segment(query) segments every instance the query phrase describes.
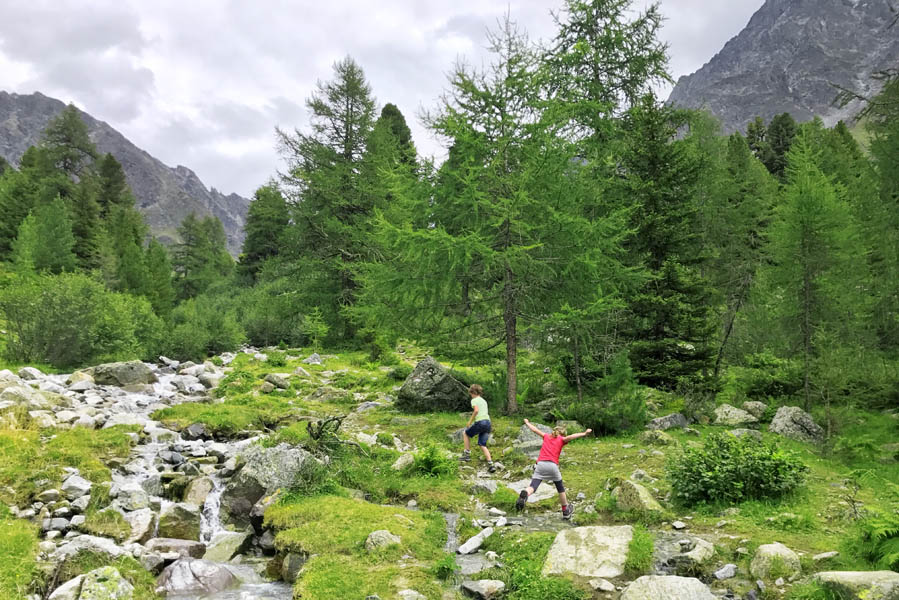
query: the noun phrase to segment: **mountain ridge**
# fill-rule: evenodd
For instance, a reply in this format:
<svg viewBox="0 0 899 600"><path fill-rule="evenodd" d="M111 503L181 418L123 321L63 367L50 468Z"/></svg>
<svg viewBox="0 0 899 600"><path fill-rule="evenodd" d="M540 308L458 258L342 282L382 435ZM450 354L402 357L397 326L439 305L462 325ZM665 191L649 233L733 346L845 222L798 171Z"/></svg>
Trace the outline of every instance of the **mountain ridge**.
<svg viewBox="0 0 899 600"><path fill-rule="evenodd" d="M897 7L888 0L767 0L738 35L727 42L719 52L696 72L679 78L668 99L669 104L689 108L704 108L720 119L726 133L744 129L757 115L766 120L786 111L798 121L807 121L819 115L829 126L841 119L851 119L860 106L856 103L841 108L833 104L841 86L866 95L875 94L881 87L874 74L899 64L899 26L895 25Z"/></svg>
<svg viewBox="0 0 899 600"><path fill-rule="evenodd" d="M101 153L110 153L121 163L136 199L136 204L156 237L169 244L177 241L176 229L183 219L192 212L200 216L214 215L222 221L226 233L229 252L235 256L240 252L244 236L243 229L250 200L233 193L226 195L213 188L208 188L190 168L182 165L170 167L133 143L110 125L79 109L79 113L87 125L91 139ZM38 92L30 94L18 94L0 91L0 155L16 167L25 150L39 141L42 132L51 119L60 113L66 105L61 101Z"/></svg>

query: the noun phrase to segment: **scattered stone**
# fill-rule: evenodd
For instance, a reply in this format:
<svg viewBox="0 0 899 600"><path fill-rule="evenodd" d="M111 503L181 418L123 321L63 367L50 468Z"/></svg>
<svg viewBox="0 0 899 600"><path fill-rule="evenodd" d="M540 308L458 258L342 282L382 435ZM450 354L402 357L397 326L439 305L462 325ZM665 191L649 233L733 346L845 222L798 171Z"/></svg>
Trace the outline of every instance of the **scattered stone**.
<svg viewBox="0 0 899 600"><path fill-rule="evenodd" d="M206 551L206 545L198 541L169 538L153 538L146 542L145 546L148 551L161 554L173 553L178 555L181 558L202 558Z"/></svg>
<svg viewBox="0 0 899 600"><path fill-rule="evenodd" d="M238 581L232 572L224 565L198 559L183 558L176 561L164 569L157 580L157 592L161 592L171 595L195 593L200 594L211 594L222 591L234 586Z"/></svg>
<svg viewBox="0 0 899 600"><path fill-rule="evenodd" d="M656 429L652 429L641 432L638 437L639 441L644 444L659 446L665 446L672 445L676 443L675 439L670 435L661 430Z"/></svg>
<svg viewBox="0 0 899 600"><path fill-rule="evenodd" d="M496 580L479 580L475 581L466 581L462 583L462 591L471 597L482 600L492 600L501 596L505 589L505 585L502 581Z"/></svg>
<svg viewBox="0 0 899 600"><path fill-rule="evenodd" d="M139 483L132 481L119 487L118 494L116 499L119 506L126 511L136 511L149 507L150 500L149 495Z"/></svg>
<svg viewBox="0 0 899 600"><path fill-rule="evenodd" d="M398 393L396 404L397 408L409 412L454 412L470 410L470 398L467 388L449 374L448 370L430 356L418 363L413 371L404 382Z"/></svg>
<svg viewBox="0 0 899 600"><path fill-rule="evenodd" d="M792 576L799 573L801 569L799 557L796 553L781 543L774 543L759 546L757 551L751 562L750 569L751 574L761 579L769 579L771 574L771 570L775 563L783 565L788 571L787 575Z"/></svg>
<svg viewBox="0 0 899 600"><path fill-rule="evenodd" d="M759 420L748 412L732 406L728 404L722 404L714 410L715 419L714 423L718 425L727 425L732 426L750 423L754 423Z"/></svg>
<svg viewBox="0 0 899 600"><path fill-rule="evenodd" d="M281 574L283 581L290 583L295 583L301 570L308 558L307 555L301 553L289 552L284 558L282 563Z"/></svg>
<svg viewBox="0 0 899 600"><path fill-rule="evenodd" d="M629 479L621 481L621 484L612 491L612 497L615 499L617 507L624 511L632 510L636 511L660 513L663 509L659 502L654 499L649 491L643 486Z"/></svg>
<svg viewBox="0 0 899 600"><path fill-rule="evenodd" d="M393 534L387 530L378 530L370 533L365 542L365 548L370 552L374 550L392 545L397 545L401 543L400 537Z"/></svg>
<svg viewBox="0 0 899 600"><path fill-rule="evenodd" d="M756 419L761 420L767 409L767 405L765 403L758 401L746 401L740 406L743 410L753 415Z"/></svg>
<svg viewBox="0 0 899 600"><path fill-rule="evenodd" d="M720 569L714 572L714 576L719 580L724 580L732 578L736 576L737 570L736 565L732 564L726 564Z"/></svg>
<svg viewBox="0 0 899 600"><path fill-rule="evenodd" d="M824 430L816 424L810 415L798 407L784 407L779 408L769 427L769 431L798 441L816 444L821 443L824 438Z"/></svg>
<svg viewBox="0 0 899 600"><path fill-rule="evenodd" d="M819 562L835 558L840 555L838 551L828 551L830 552L821 553L813 556L813 562Z"/></svg>
<svg viewBox="0 0 899 600"><path fill-rule="evenodd" d="M214 488L214 484L211 478L207 477L201 477L191 480L188 484L184 494L184 502L203 507L207 498Z"/></svg>
<svg viewBox="0 0 899 600"><path fill-rule="evenodd" d="M310 373L300 366L298 366L293 372L294 375L303 376L301 377L309 378L311 377Z"/></svg>
<svg viewBox="0 0 899 600"><path fill-rule="evenodd" d="M647 429L654 430L666 430L674 428L685 428L688 424L686 417L680 413L675 413L653 419L647 424Z"/></svg>
<svg viewBox="0 0 899 600"><path fill-rule="evenodd" d="M628 547L633 536L633 530L629 525L608 527L595 526L573 528L560 531L556 536L552 545L547 554L542 571L543 576L558 575L571 575L588 578L614 578L623 574L628 551Z"/></svg>
<svg viewBox="0 0 899 600"><path fill-rule="evenodd" d="M418 592L414 590L410 589L405 589L398 592L398 596L399 600L428 600L425 596Z"/></svg>
<svg viewBox="0 0 899 600"><path fill-rule="evenodd" d="M270 382L266 381L260 386L260 391L265 394L268 394L272 392L276 389L275 385Z"/></svg>
<svg viewBox="0 0 899 600"><path fill-rule="evenodd" d="M105 566L92 571L85 575L82 583L79 600L132 600L134 592L134 588L120 573L115 567Z"/></svg>
<svg viewBox="0 0 899 600"><path fill-rule="evenodd" d="M827 571L814 574L813 579L832 591L851 600L873 599L882 600L899 600L899 573L892 571L864 571L860 572L844 571Z"/></svg>
<svg viewBox="0 0 899 600"><path fill-rule="evenodd" d="M96 384L101 385L111 385L121 387L136 384L147 384L154 383L158 380L150 367L139 361L129 361L103 364L96 366L89 370Z"/></svg>
<svg viewBox="0 0 899 600"><path fill-rule="evenodd" d="M53 489L48 489L38 494L35 498L36 501L41 502L46 504L54 502L58 500L60 496L59 490Z"/></svg>
<svg viewBox="0 0 899 600"><path fill-rule="evenodd" d="M471 486L471 492L474 494L486 494L491 495L495 493L498 487L497 481L492 479L476 479Z"/></svg>
<svg viewBox="0 0 899 600"><path fill-rule="evenodd" d="M26 381L31 380L39 380L45 376L41 371L33 367L22 367L18 372L18 377Z"/></svg>
<svg viewBox="0 0 899 600"><path fill-rule="evenodd" d="M175 503L164 508L160 514L157 536L164 537L191 540L199 540L201 517L201 509L197 505L185 503Z"/></svg>
<svg viewBox="0 0 899 600"><path fill-rule="evenodd" d="M70 558L83 551L88 551L107 556L111 559L116 559L128 554L112 540L106 538L88 535L78 535L68 539L56 549L52 556L53 560L59 562Z"/></svg>
<svg viewBox="0 0 899 600"><path fill-rule="evenodd" d="M204 560L215 562L227 562L244 550L248 543L250 538L250 534L246 532L219 532L211 540L203 556Z"/></svg>
<svg viewBox="0 0 899 600"><path fill-rule="evenodd" d="M747 436L751 437L758 441L762 441L762 434L758 430L746 429L743 428L739 429L733 429L728 432L735 437L740 438Z"/></svg>
<svg viewBox="0 0 899 600"><path fill-rule="evenodd" d="M288 389L290 386L289 382L286 378L290 375L282 374L270 373L265 376L264 381L270 383L274 386L279 389Z"/></svg>
<svg viewBox="0 0 899 600"><path fill-rule="evenodd" d="M494 533L494 527L488 527L477 534L468 540L457 549L457 553L465 555L476 551L482 545L484 541Z"/></svg>
<svg viewBox="0 0 899 600"><path fill-rule="evenodd" d="M91 482L77 475L70 475L63 483L61 487L62 492L69 500L73 500L90 493L92 486Z"/></svg>
<svg viewBox="0 0 899 600"><path fill-rule="evenodd" d="M303 364L316 365L322 365L323 363L322 359L318 353L314 353L305 359L301 361Z"/></svg>
<svg viewBox="0 0 899 600"><path fill-rule="evenodd" d="M157 516L155 512L149 508L145 508L126 513L122 516L129 525L131 529L131 533L125 541L125 544L132 543L144 543L153 537L157 524Z"/></svg>
<svg viewBox="0 0 899 600"><path fill-rule="evenodd" d="M553 485L544 483L532 494L528 497L527 502L529 504L556 497L556 491ZM525 479L514 482L506 483L506 487L512 490L517 494L526 489L530 484L530 479Z"/></svg>
<svg viewBox="0 0 899 600"><path fill-rule="evenodd" d="M620 596L620 600L717 600L707 586L697 579L674 576L642 576L630 584Z"/></svg>
<svg viewBox="0 0 899 600"><path fill-rule="evenodd" d="M393 463L391 468L396 471L401 471L414 464L414 455L411 453L404 453L397 458L397 460Z"/></svg>
<svg viewBox="0 0 899 600"><path fill-rule="evenodd" d="M680 521L675 521L671 524L673 529L678 530L682 530L686 528L687 526L684 522Z"/></svg>
<svg viewBox="0 0 899 600"><path fill-rule="evenodd" d="M80 593L82 583L85 577L86 576L82 574L68 581L59 587L49 596L49 600L78 600Z"/></svg>
<svg viewBox="0 0 899 600"><path fill-rule="evenodd" d="M612 592L616 591L615 585L605 579L601 578L596 578L588 581L588 583L594 591L603 592Z"/></svg>
<svg viewBox="0 0 899 600"><path fill-rule="evenodd" d="M191 441L207 439L211 438L204 423L195 423L190 425L181 431L181 437L186 440Z"/></svg>

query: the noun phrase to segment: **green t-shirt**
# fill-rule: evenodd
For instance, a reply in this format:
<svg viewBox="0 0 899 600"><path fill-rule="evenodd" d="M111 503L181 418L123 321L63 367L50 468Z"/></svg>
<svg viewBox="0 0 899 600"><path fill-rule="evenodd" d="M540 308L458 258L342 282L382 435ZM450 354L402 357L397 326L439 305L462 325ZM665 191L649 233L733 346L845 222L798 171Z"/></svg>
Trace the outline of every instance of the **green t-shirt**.
<svg viewBox="0 0 899 600"><path fill-rule="evenodd" d="M475 422L483 420L488 420L490 419L488 410L488 406L485 400L481 396L477 396L471 399L471 407L474 409L476 406L478 409L478 413L474 416Z"/></svg>

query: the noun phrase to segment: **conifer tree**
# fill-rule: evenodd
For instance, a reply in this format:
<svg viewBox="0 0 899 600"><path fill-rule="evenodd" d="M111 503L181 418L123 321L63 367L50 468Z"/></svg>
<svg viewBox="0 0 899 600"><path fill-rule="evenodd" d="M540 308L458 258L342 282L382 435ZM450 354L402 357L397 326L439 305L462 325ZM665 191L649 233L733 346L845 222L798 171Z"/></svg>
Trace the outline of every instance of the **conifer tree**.
<svg viewBox="0 0 899 600"><path fill-rule="evenodd" d="M246 234L237 271L250 282L254 282L265 261L279 255L282 244L282 236L289 223L290 218L287 204L276 184L272 183L257 189L250 204L244 230Z"/></svg>
<svg viewBox="0 0 899 600"><path fill-rule="evenodd" d="M865 250L858 235L858 230L842 188L834 185L816 166L816 153L806 135L801 135L794 143L788 157L785 189L769 234L770 265L760 272L766 294L767 310L786 342L785 353L797 353L802 357L805 407L810 408L815 361L820 357L822 339L850 344L858 341L858 332L865 316L867 302L859 282L866 280Z"/></svg>
<svg viewBox="0 0 899 600"><path fill-rule="evenodd" d="M60 114L51 121L43 132L41 145L48 153L53 165L71 178L79 178L98 156L95 145L91 142L87 126L81 118L78 109L70 103Z"/></svg>
<svg viewBox="0 0 899 600"><path fill-rule="evenodd" d="M213 283L229 274L233 266L233 261L227 251L224 229L220 220L212 215L199 220L192 212L182 222L178 229L178 233L181 240L175 247L173 262L179 298L183 299L195 297L204 291Z"/></svg>
<svg viewBox="0 0 899 600"><path fill-rule="evenodd" d="M161 243L154 238L150 242L145 254L146 274L146 282L144 293L157 315L163 318L168 318L174 306L175 298L175 291L173 285L173 271L169 253Z"/></svg>
<svg viewBox="0 0 899 600"><path fill-rule="evenodd" d="M97 197L97 201L101 210L101 216L105 219L111 207L119 205L131 208L134 204L134 199L129 186L122 166L111 154L107 153L99 160L97 168L97 176L99 181Z"/></svg>
<svg viewBox="0 0 899 600"><path fill-rule="evenodd" d="M8 170L12 170L12 167L8 162L3 156L0 156L0 177Z"/></svg>
<svg viewBox="0 0 899 600"><path fill-rule="evenodd" d="M89 270L98 268L100 264L101 223L100 214L100 207L96 200L96 181L89 177L81 180L75 187L73 195L69 198L69 209L72 216L72 231L75 237L74 251L82 268Z"/></svg>
<svg viewBox="0 0 899 600"><path fill-rule="evenodd" d="M37 272L46 272L57 274L66 271L73 271L76 267L76 257L73 251L75 241L72 232L72 225L63 201L58 198L49 204L38 207L21 224L18 235L13 247L13 261L19 269L27 270L29 266Z"/></svg>

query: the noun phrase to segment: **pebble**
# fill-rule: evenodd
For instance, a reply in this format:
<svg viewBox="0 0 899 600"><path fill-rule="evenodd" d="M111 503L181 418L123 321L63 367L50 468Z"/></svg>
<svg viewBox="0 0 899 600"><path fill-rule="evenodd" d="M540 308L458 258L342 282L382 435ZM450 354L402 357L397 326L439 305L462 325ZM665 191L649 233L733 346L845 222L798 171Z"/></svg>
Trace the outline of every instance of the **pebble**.
<svg viewBox="0 0 899 600"><path fill-rule="evenodd" d="M732 578L736 576L737 569L736 565L732 564L726 564L720 570L715 571L714 576L719 580L723 580Z"/></svg>
<svg viewBox="0 0 899 600"><path fill-rule="evenodd" d="M686 529L687 525L681 521L676 521L671 524L673 529L677 530L681 530Z"/></svg>

